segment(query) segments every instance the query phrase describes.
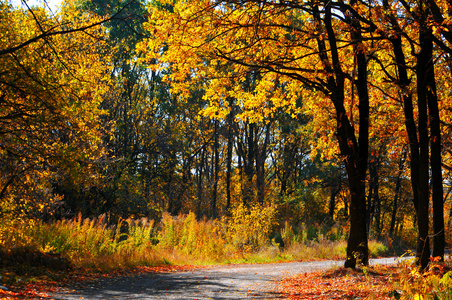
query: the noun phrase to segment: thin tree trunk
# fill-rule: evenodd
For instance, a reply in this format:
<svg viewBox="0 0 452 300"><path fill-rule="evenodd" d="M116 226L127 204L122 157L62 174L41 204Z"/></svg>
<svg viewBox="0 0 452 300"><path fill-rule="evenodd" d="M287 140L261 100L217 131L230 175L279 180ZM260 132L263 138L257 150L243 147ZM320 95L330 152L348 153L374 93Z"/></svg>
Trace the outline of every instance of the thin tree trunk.
<svg viewBox="0 0 452 300"><path fill-rule="evenodd" d="M270 130L271 126L270 123L266 125L265 132L265 138L262 147L260 147L259 152L256 159L256 179L258 194L258 201L261 205L264 203L265 193L265 162L267 158L267 148L269 143L270 137Z"/></svg>
<svg viewBox="0 0 452 300"><path fill-rule="evenodd" d="M401 184L401 180L403 172L403 169L406 158L407 153L404 149L402 155L398 168L398 172L396 180L396 185L394 195L393 206L390 224L389 236L392 237L390 238L394 237L394 232L396 221L396 216L398 208L398 201L400 196Z"/></svg>
<svg viewBox="0 0 452 300"><path fill-rule="evenodd" d="M380 160L377 156L369 166L369 190L370 190L368 198L368 209L370 209L366 215L370 218L367 220L368 228L369 233L370 231L373 219L374 221L375 232L378 238L381 233L381 205L379 195L379 168Z"/></svg>
<svg viewBox="0 0 452 300"><path fill-rule="evenodd" d="M416 212L416 218L418 223L417 250L417 262L424 269L427 265L430 257L428 235L428 139L427 116L427 107L425 97L421 91L423 82L422 75L418 79L418 95L421 97L418 99L419 125L417 130L414 115L414 110L412 96L409 86L410 82L407 70L408 69L403 51L402 44L401 34L395 34L390 39L392 44L398 70L399 78L398 84L402 95L405 122L410 148L410 161L411 181L414 207ZM419 56L418 60L417 72L422 74L422 63L420 63L421 57ZM395 18L389 19L396 31L399 27ZM388 1L384 1L384 6L389 7ZM419 140L417 134L419 131Z"/></svg>
<svg viewBox="0 0 452 300"><path fill-rule="evenodd" d="M232 165L233 143L233 132L232 128L233 124L233 113L232 100L230 100L229 103L231 111L229 112L228 119L227 145L226 171L226 212L227 210L228 212L231 207L231 185Z"/></svg>
<svg viewBox="0 0 452 300"><path fill-rule="evenodd" d="M252 188L254 171L255 155L255 129L256 125L253 123L247 123L245 129L246 134L247 134L246 138L247 144L246 143L247 149L247 153L246 158L244 161L244 165L245 177L242 181L242 187L243 185L242 193L243 203L245 206L250 204L252 200L253 190Z"/></svg>
<svg viewBox="0 0 452 300"><path fill-rule="evenodd" d="M214 122L214 162L213 170L214 168L213 189L212 196L210 206L211 212L211 216L212 218L216 218L217 214L217 202L218 192L219 170L219 139L218 124L218 120L215 119Z"/></svg>
<svg viewBox="0 0 452 300"><path fill-rule="evenodd" d="M332 187L332 191L331 192L329 202L329 215L332 220L334 219L334 215L336 204L336 197L338 194L340 190L340 185L336 188L337 187Z"/></svg>
<svg viewBox="0 0 452 300"><path fill-rule="evenodd" d="M369 166L369 186L368 188L369 190L367 198L367 211L366 213L367 229L369 233L372 225L372 221L374 217L375 209L373 200L374 196L375 186L375 181L374 179L376 175L375 174L375 168L374 163L370 163Z"/></svg>
<svg viewBox="0 0 452 300"><path fill-rule="evenodd" d="M206 149L205 145L204 147L203 145L200 155L197 166L197 196L198 200L197 207L197 217L201 216L201 210L203 199L203 192L204 184L203 180L204 174L204 160Z"/></svg>

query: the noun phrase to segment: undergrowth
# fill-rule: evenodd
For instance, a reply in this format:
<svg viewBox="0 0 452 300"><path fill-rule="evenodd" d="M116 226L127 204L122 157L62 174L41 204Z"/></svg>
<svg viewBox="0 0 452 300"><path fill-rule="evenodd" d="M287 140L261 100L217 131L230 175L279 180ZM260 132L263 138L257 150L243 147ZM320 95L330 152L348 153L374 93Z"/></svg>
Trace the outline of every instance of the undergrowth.
<svg viewBox="0 0 452 300"><path fill-rule="evenodd" d="M293 226L286 222L282 226L277 224L273 207L250 209L239 206L229 217L219 220L197 219L194 213L174 217L165 213L158 222L146 218L121 220L115 224L109 224L104 216L92 219L84 219L80 215L73 219L47 223L35 220L12 220L0 224L0 261L2 265L0 276L2 284L16 284L22 280L30 280L30 277L51 276L56 274L38 267L45 260L54 258L54 254L59 253L57 263L67 261L72 268L93 272L106 272L116 270L122 270L139 266L184 265L200 265L224 263L256 263L297 260L344 259L346 251L346 230L340 225L325 226L317 224ZM389 276L392 290L388 296L392 299L441 300L452 300L452 270L450 262L442 263L432 261L428 270L421 273L413 265L412 260L406 262ZM392 254L382 242L369 241L370 256L375 257ZM19 267L16 260L21 258L25 261L26 267ZM53 266L51 259L47 266ZM33 255L34 252L46 255Z"/></svg>
<svg viewBox="0 0 452 300"><path fill-rule="evenodd" d="M333 259L344 259L346 251L346 234L340 226L323 227L316 224L311 225L303 224L294 228L287 223L282 227L277 225L275 207L259 207L251 209L238 206L229 217L218 220L197 219L194 213L174 217L165 213L159 222L145 218L121 220L115 224L109 224L104 216L86 220L80 215L73 219L47 223L35 220L14 220L0 226L0 259L11 258L14 251L23 248L41 253L57 253L69 262L72 268L80 268L93 271L105 271L131 268L137 266L177 265L196 264L200 265L224 263L255 263L296 260ZM387 254L387 249L382 243L370 242L371 256L381 256ZM27 261L32 265L42 263L43 258L31 258Z"/></svg>
<svg viewBox="0 0 452 300"><path fill-rule="evenodd" d="M398 269L398 273L394 275L394 290L390 293L393 299L402 300L414 299L417 300L452 300L452 265L450 260L446 260L446 262L439 262L437 258L431 258L431 261L427 270L420 272L418 267L415 266L414 259L405 261Z"/></svg>

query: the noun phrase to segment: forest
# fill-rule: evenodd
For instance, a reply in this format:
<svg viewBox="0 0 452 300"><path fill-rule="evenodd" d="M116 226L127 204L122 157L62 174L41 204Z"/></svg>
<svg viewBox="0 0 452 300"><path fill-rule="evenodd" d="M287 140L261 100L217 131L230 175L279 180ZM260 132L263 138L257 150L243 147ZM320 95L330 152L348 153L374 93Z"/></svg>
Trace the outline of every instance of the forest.
<svg viewBox="0 0 452 300"><path fill-rule="evenodd" d="M452 185L452 3L441 0L357 0L337 1L315 0L298 1L274 0L106 0L69 0L52 9L46 1L39 4L0 2L0 253L3 258L20 249L62 253L72 261L84 261L78 249L87 246L89 235L84 235L84 244L73 245L62 239L76 240L74 229L100 235L88 255L99 255L101 261L124 245L129 252L144 246L147 254L138 263L149 260L149 250L176 249L188 255L209 256L212 262L227 256L242 257L272 246L281 260L285 249L301 245L343 242L341 256L347 268L368 264L370 255L375 255L375 243L391 256L413 251L418 266L425 270L431 260L443 261L451 239Z"/></svg>

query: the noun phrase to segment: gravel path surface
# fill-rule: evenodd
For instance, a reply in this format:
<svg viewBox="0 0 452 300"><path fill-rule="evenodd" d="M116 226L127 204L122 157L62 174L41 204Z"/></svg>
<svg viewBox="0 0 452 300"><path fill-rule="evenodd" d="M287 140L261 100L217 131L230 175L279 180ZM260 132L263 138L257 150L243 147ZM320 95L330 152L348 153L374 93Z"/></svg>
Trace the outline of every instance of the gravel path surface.
<svg viewBox="0 0 452 300"><path fill-rule="evenodd" d="M314 262L298 262L269 264L237 265L217 266L189 271L166 273L145 274L128 276L121 276L99 280L87 284L83 287L79 286L74 287L61 294L53 295L56 299L165 299L214 299L218 300L229 299L282 299L275 289L277 282L285 277L300 273L327 269L342 266L344 261L316 261ZM396 258L371 259L371 264L396 264Z"/></svg>

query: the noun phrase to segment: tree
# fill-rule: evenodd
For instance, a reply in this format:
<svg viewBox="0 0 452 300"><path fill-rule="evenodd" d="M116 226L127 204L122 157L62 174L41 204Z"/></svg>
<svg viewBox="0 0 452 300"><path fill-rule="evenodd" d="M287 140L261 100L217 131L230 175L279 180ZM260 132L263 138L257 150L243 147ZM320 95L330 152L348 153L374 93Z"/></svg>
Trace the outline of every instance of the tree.
<svg viewBox="0 0 452 300"><path fill-rule="evenodd" d="M410 163L413 201L416 212L418 224L417 252L418 262L423 269L427 267L430 255L429 236L429 198L430 193L429 184L430 179L429 175L431 170L434 233L434 250L435 256L444 257L444 236L443 195L441 161L441 140L440 117L434 67L433 40L437 40L433 34L432 24L427 21L432 18L437 20L438 7L432 2L425 3L420 2L411 7L405 2L395 2L383 1L383 7L387 10L393 10L375 23L384 21L390 24L389 31L387 25L380 23L380 30L390 42L392 46L394 59L398 70L392 73L385 68L385 76L398 87L400 96L403 101L406 128L410 150ZM401 12L395 11L393 7L399 7L404 13L410 22L400 21L397 15ZM414 58L408 57L405 52L417 53ZM416 77L416 84L414 89L410 76ZM413 104L414 95L417 102L417 112ZM407 40L409 47L404 45L402 38ZM450 35L446 33L444 37L447 41ZM414 60L415 66L411 65ZM416 70L413 75L412 69Z"/></svg>
<svg viewBox="0 0 452 300"><path fill-rule="evenodd" d="M205 99L209 99L213 107L228 97L236 98L248 107L258 108L251 114L255 120L274 115L279 108L288 112L297 110L295 100L302 95L306 106L321 99L329 99L333 105L336 130L340 151L347 169L351 199L350 210L351 226L346 265L354 268L357 258L366 265L368 261L367 238L365 215L366 204L365 189L367 162L369 115L369 99L367 91L367 65L363 34L372 29L361 24L365 20L349 5L327 1L320 3L270 3L257 1L233 2L191 2L163 3L163 9L154 9L147 28L153 37L141 44L142 51L146 53L149 62L157 58L162 65L171 66L173 73L168 79L174 91L179 92L181 97L188 92L190 83L204 81L208 84ZM359 103L359 136L345 107L347 100L346 83L351 85L351 89L357 91ZM258 70L261 76L252 92L245 87L250 70ZM225 90L232 76L239 83L231 90ZM335 15L334 9L341 10L348 17L342 20ZM356 57L355 64L349 65L345 57L350 54ZM219 115L226 115L229 107L215 109ZM348 76L350 70L356 70L357 78ZM351 43L341 42L351 38Z"/></svg>
<svg viewBox="0 0 452 300"><path fill-rule="evenodd" d="M12 7L2 1L0 8L1 19L0 30L2 37L0 55L2 66L0 82L0 129L0 158L1 162L0 193L2 216L20 215L29 216L42 211L60 198L53 190L54 184L69 176L73 182L82 186L88 185L95 180L96 164L103 155L99 137L99 117L102 112L98 107L102 97L109 87L108 73L110 66L100 59L100 53L103 49L102 39L105 33L97 27L103 21L92 14L83 14L76 10L71 1L62 7L61 13L54 17L44 10L36 8L25 10Z"/></svg>

